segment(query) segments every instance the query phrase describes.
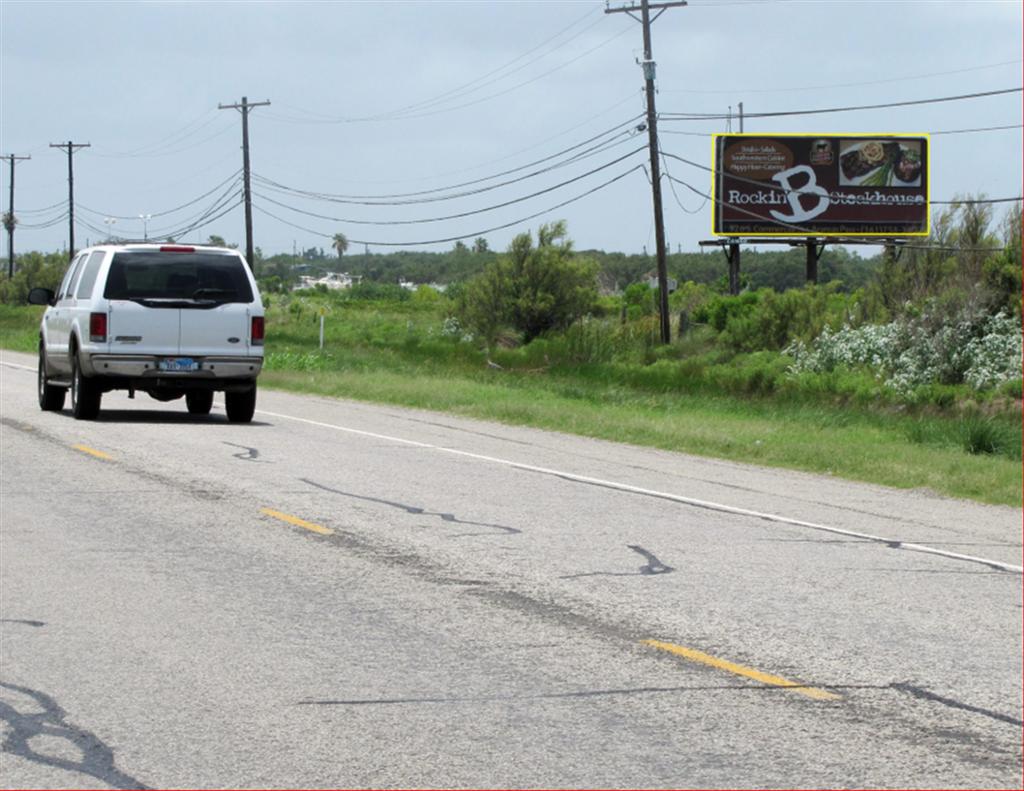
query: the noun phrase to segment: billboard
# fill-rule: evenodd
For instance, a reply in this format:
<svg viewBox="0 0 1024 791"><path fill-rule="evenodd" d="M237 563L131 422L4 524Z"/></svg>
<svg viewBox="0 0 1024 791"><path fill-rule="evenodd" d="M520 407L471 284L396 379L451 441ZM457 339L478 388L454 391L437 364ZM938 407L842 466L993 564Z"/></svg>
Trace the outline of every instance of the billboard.
<svg viewBox="0 0 1024 791"><path fill-rule="evenodd" d="M713 234L721 236L877 236L884 237L927 236L929 229L929 139L927 135L804 134L717 134L713 136Z"/></svg>

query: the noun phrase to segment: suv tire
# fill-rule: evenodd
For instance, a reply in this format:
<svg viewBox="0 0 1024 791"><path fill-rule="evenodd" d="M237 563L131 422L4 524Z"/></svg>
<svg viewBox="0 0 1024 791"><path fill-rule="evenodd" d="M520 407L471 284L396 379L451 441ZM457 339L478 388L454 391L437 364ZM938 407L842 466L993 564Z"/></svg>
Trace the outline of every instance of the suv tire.
<svg viewBox="0 0 1024 791"><path fill-rule="evenodd" d="M80 420L94 420L99 414L102 393L96 382L82 373L80 362L76 355L72 360L71 408L73 416Z"/></svg>
<svg viewBox="0 0 1024 791"><path fill-rule="evenodd" d="M255 411L257 388L255 382L249 389L238 392L225 392L225 404L228 421L234 423L246 423L251 422Z"/></svg>
<svg viewBox="0 0 1024 791"><path fill-rule="evenodd" d="M206 415L210 413L212 407L214 395L213 390L195 390L185 394L187 408L189 413L195 415Z"/></svg>
<svg viewBox="0 0 1024 791"><path fill-rule="evenodd" d="M44 411L60 411L64 405L67 389L63 387L57 387L48 383L45 349L41 342L39 350L38 373L38 400L40 408Z"/></svg>

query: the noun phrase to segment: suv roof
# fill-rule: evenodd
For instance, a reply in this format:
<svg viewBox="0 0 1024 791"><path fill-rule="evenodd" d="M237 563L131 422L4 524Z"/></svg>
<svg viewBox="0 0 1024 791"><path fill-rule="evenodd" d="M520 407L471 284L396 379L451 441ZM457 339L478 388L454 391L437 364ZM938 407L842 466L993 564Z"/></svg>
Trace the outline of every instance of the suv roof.
<svg viewBox="0 0 1024 791"><path fill-rule="evenodd" d="M157 242L108 242L92 245L84 249L95 250L101 249L106 250L141 252L149 251L156 252L179 252L191 251L211 253L222 253L241 254L237 249L217 246L185 243Z"/></svg>

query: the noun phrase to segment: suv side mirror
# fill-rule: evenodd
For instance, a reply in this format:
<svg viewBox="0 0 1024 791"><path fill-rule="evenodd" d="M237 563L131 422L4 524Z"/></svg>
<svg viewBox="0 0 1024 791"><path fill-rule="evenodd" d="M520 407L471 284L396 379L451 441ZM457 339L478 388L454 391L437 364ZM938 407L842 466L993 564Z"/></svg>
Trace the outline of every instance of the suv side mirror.
<svg viewBox="0 0 1024 791"><path fill-rule="evenodd" d="M28 299L29 304L38 305L53 305L55 294L52 290L40 287L36 287L29 290Z"/></svg>

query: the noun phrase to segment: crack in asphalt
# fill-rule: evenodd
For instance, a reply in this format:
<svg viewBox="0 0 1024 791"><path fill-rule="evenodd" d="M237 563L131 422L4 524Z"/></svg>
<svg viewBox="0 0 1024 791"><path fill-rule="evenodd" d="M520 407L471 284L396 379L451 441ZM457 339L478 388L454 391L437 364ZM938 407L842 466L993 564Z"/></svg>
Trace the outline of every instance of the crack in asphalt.
<svg viewBox="0 0 1024 791"><path fill-rule="evenodd" d="M664 500L686 507L738 516L773 524L790 525L799 528L844 535L861 541L868 545L883 546L891 549L928 554L960 562L977 563L1000 573L1021 574L1021 569L1011 564L989 559L950 553L913 542L890 539L827 526L755 511L647 490L639 490L635 487L583 478L572 474L531 468L527 466L518 466L522 470L561 479L569 482L652 499Z"/></svg>
<svg viewBox="0 0 1024 791"><path fill-rule="evenodd" d="M140 781L116 768L113 750L92 733L66 722L66 714L53 698L36 690L0 681L0 688L22 694L32 699L43 711L32 713L25 713L0 699L0 719L8 725L8 732L0 748L4 752L35 763L90 777L103 783L121 789L148 789ZM41 753L31 746L30 740L42 736L67 740L82 754L81 760L75 761Z"/></svg>
<svg viewBox="0 0 1024 791"><path fill-rule="evenodd" d="M655 555L642 547L637 545L625 545L631 550L643 556L648 562L639 568L638 572L590 572L560 576L559 579L572 579L601 576L634 576L638 573L642 575L652 575L665 574L674 572L675 568L662 563Z"/></svg>
<svg viewBox="0 0 1024 791"><path fill-rule="evenodd" d="M266 461L259 458L260 454L258 449L226 441L222 441L222 444L241 449L246 453L236 453L231 455L234 457L246 461L253 461L259 463L267 463Z"/></svg>
<svg viewBox="0 0 1024 791"><path fill-rule="evenodd" d="M930 692L926 689L906 683L892 683L890 688L907 694L919 699L937 703L942 705L988 717L992 719L1020 727L1024 726L1024 722L1020 719L984 708L968 704Z"/></svg>
<svg viewBox="0 0 1024 791"><path fill-rule="evenodd" d="M686 692L721 691L743 691L774 692L793 689L795 687L777 687L749 684L724 684L720 685L701 685L657 687L618 688L594 690L586 690L528 695L489 695L477 696L388 698L374 699L332 699L299 701L294 705L339 706L397 705L406 704L449 704L488 702L503 702L521 700L553 700Z"/></svg>
<svg viewBox="0 0 1024 791"><path fill-rule="evenodd" d="M501 531L506 534L521 534L521 529L490 523L483 523L460 519L450 513L430 511L420 507L408 505L384 499L341 491L305 478L299 478L302 482L328 492L350 498L384 505L404 511L409 514L439 517L443 521L451 523L491 528ZM452 536L453 538L462 537L494 535L489 533L463 533Z"/></svg>

